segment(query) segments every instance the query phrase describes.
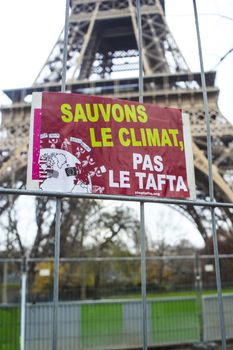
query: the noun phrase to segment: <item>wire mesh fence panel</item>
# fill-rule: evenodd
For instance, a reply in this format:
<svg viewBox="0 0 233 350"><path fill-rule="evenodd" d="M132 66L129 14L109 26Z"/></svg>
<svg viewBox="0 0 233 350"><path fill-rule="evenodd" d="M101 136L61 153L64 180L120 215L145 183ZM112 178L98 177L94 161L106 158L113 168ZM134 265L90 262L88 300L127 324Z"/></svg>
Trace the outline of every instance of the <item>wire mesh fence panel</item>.
<svg viewBox="0 0 233 350"><path fill-rule="evenodd" d="M107 298L117 299L118 298L140 297L141 288L140 275L140 259L137 257L126 257L124 258L108 258L68 259L62 259L59 270L59 300L63 301L80 300L95 300ZM194 256L184 258L170 257L158 258L160 257L147 258L147 291L148 297L174 296L176 292L186 296L196 294L196 275L194 263ZM28 293L27 300L30 302L42 302L52 300L53 280L53 261L37 261L28 262Z"/></svg>
<svg viewBox="0 0 233 350"><path fill-rule="evenodd" d="M201 257L201 268L202 286L203 290L208 290L213 292L216 291L216 286L215 269L214 260L213 256L203 256L205 257ZM220 259L221 279L222 283L223 292L232 292L233 290L233 256L231 255L223 255L219 257L221 258Z"/></svg>
<svg viewBox="0 0 233 350"><path fill-rule="evenodd" d="M27 265L27 301L31 303L41 302L48 301L53 301L53 262L41 259L35 262L30 260Z"/></svg>
<svg viewBox="0 0 233 350"><path fill-rule="evenodd" d="M142 326L142 309L140 291L140 261L139 257L101 258L92 257L79 259L62 259L60 263L59 276L60 280L59 301L59 349L78 347L85 349L91 348L96 349L100 348L141 346L143 341ZM188 257L148 257L147 262L147 280L148 300L147 304L148 324L148 341L151 345L183 343L198 341L200 337L199 312L196 294L194 256ZM28 265L29 275L27 317L27 334L26 338L28 350L32 348L42 349L50 344L51 340L50 324L52 308L51 302L53 279L53 261L35 261L29 261ZM162 296L159 300L156 296Z"/></svg>
<svg viewBox="0 0 233 350"><path fill-rule="evenodd" d="M193 256L185 257L176 257L168 256L158 257L154 256L149 258L147 262L147 291L149 295L151 294L157 297L156 293L162 294L178 292L185 292L190 293L195 291L195 280L196 276L195 273L194 258Z"/></svg>
<svg viewBox="0 0 233 350"><path fill-rule="evenodd" d="M21 274L21 265L20 261L17 260L1 259L0 264L0 304L19 303L20 301L20 296Z"/></svg>
<svg viewBox="0 0 233 350"><path fill-rule="evenodd" d="M59 300L63 301L80 300L93 300L107 298L113 298L140 295L140 263L139 259L129 259L125 258L115 259L94 259L89 258L83 261L79 259L67 260L64 259L60 264L59 273ZM53 261L44 262L40 261L28 263L29 276L28 277L28 301L33 302L40 302L52 300L53 280Z"/></svg>

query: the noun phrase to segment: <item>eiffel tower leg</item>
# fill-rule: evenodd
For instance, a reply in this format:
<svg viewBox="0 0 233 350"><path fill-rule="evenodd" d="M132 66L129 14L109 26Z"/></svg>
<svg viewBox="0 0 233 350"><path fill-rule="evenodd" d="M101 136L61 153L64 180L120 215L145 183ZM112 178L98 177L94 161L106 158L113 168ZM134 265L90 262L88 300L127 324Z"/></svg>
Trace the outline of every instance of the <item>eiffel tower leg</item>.
<svg viewBox="0 0 233 350"><path fill-rule="evenodd" d="M91 35L93 34L93 30L96 19L97 14L99 9L99 2L98 2L95 4L95 8L90 19L88 29L84 37L84 39L80 53L77 59L76 66L72 78L73 81L75 78L75 76L78 69L80 68L81 64L84 60L84 56L86 52L88 45L91 39ZM94 59L94 53L92 53L92 55L89 54L91 58L93 59L88 61L89 65L89 68L87 72L83 72L82 69L78 77L81 79L85 78L85 77L90 75L90 69Z"/></svg>

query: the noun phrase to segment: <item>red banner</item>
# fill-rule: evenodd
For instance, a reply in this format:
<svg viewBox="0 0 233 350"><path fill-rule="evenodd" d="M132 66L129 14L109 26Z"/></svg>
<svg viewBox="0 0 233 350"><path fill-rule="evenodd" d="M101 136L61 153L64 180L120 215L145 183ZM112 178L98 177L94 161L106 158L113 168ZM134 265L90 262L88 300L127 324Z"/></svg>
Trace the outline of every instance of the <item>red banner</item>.
<svg viewBox="0 0 233 350"><path fill-rule="evenodd" d="M38 104L32 108L33 123L32 148L31 155L38 154L35 150L36 145L40 149L37 167L35 159L32 160L31 182L36 182L41 190L53 191L97 193L118 195L171 197L182 198L190 197L189 183L187 173L187 153L185 149L183 119L181 110L170 108L162 108L149 104L144 104L131 101L84 95L65 93L51 93L43 92L40 101L41 113L38 113ZM40 131L38 134L38 125L40 125Z"/></svg>

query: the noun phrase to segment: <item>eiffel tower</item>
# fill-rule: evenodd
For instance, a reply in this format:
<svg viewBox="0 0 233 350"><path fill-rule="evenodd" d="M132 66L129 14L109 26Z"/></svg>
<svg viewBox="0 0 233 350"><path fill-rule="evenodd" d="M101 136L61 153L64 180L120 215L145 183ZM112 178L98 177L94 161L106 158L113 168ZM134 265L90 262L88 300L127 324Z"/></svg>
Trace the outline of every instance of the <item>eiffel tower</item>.
<svg viewBox="0 0 233 350"><path fill-rule="evenodd" d="M139 57L138 42L139 42L135 0L72 0L70 4L66 90L75 93L93 94L132 100L138 100L138 73ZM141 0L142 30L142 46L144 78L144 102L154 103L160 106L181 108L190 115L192 132L197 195L199 199L206 199L208 195L208 169L206 136L202 97L201 78L199 72L192 72L181 53L166 22L164 0ZM6 90L4 92L12 102L9 106L1 106L2 120L0 135L1 139L0 158L0 185L7 187L21 187L25 184L29 126L30 104L30 97L33 91L61 91L62 60L64 47L64 33L62 32L31 88ZM215 197L217 201L233 202L232 172L233 166L233 127L222 115L218 108L218 89L215 85L215 71L205 72L211 122L213 162L213 173L215 189ZM209 222L208 209L181 206L180 208L196 225L205 240L208 236ZM232 230L233 214L228 208L224 208L216 210L218 217L217 224L220 228L223 220Z"/></svg>

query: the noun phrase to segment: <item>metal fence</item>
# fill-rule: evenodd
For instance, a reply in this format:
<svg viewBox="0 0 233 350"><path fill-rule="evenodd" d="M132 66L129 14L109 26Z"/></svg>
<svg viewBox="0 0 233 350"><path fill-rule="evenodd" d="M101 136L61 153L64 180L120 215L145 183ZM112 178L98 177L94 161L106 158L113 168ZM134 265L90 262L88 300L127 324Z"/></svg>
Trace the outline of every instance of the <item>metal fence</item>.
<svg viewBox="0 0 233 350"><path fill-rule="evenodd" d="M58 318L58 349L102 349L140 347L143 341L142 326L140 272L140 258L136 257L120 258L61 259ZM219 325L218 300L216 294L214 263L214 256L202 256L179 256L147 257L147 336L148 344L156 346L182 344L201 342L220 341L221 337ZM25 315L25 336L24 345L26 350L49 350L52 346L53 290L53 261L49 259L33 259L27 261L27 281ZM21 287L21 274L23 261L17 260L0 260L0 286L1 291L0 320L0 349L20 350L20 331L22 327L20 316L22 312L21 298L24 299ZM233 338L233 292L233 255L224 255L219 258L225 272L223 280L223 291L228 293L223 296L227 340ZM94 284L96 271L98 271L98 286Z"/></svg>
<svg viewBox="0 0 233 350"><path fill-rule="evenodd" d="M203 329L204 341L215 340L220 340L221 338L219 323L218 304L215 296L210 296L206 297L203 297ZM226 339L233 339L233 294L228 294L223 296L223 300L224 314L226 330Z"/></svg>

